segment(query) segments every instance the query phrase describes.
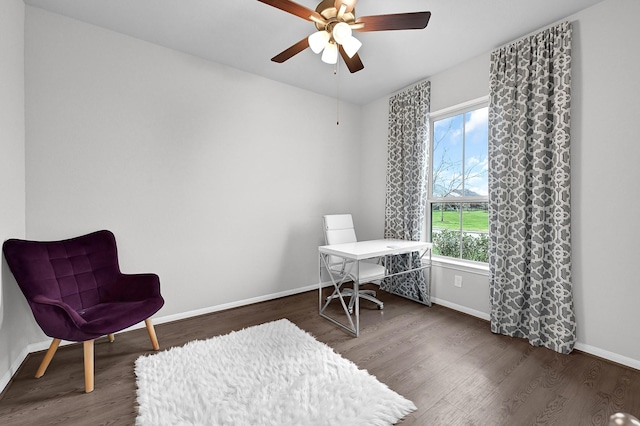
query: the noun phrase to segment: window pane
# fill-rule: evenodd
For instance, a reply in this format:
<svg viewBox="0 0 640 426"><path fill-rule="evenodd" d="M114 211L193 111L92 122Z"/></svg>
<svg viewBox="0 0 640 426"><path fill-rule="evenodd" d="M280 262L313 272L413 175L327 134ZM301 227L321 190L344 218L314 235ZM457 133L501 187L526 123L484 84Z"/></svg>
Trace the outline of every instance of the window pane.
<svg viewBox="0 0 640 426"><path fill-rule="evenodd" d="M488 196L488 160L487 156L488 152L488 108L481 108L464 114L465 126L464 151L465 155L464 180L464 196Z"/></svg>
<svg viewBox="0 0 640 426"><path fill-rule="evenodd" d="M434 245L433 253L454 258L487 263L488 254L488 107L478 104L476 109L460 110L460 114L439 119L436 114L433 122L431 162L431 191L429 203L431 211L430 222L431 241Z"/></svg>
<svg viewBox="0 0 640 426"><path fill-rule="evenodd" d="M460 216L459 205L455 203L432 203L431 235L434 246L433 253L436 254L458 258L460 257L460 240L461 236L460 229Z"/></svg>
<svg viewBox="0 0 640 426"><path fill-rule="evenodd" d="M484 233L488 233L488 203L484 202L480 202L478 203L467 203L463 204L462 209L463 226L462 227L463 231Z"/></svg>
<svg viewBox="0 0 640 426"><path fill-rule="evenodd" d="M462 188L463 124L463 115L458 115L434 122L433 149L433 178L432 189L434 197L439 197L456 196Z"/></svg>
<svg viewBox="0 0 640 426"><path fill-rule="evenodd" d="M463 218L461 242L462 250L461 258L473 261L484 262L488 262L488 203L465 203L462 207L462 218Z"/></svg>
<svg viewBox="0 0 640 426"><path fill-rule="evenodd" d="M488 205L485 201L480 203L433 203L431 211L431 236L434 246L433 253L445 256L480 262L488 262Z"/></svg>

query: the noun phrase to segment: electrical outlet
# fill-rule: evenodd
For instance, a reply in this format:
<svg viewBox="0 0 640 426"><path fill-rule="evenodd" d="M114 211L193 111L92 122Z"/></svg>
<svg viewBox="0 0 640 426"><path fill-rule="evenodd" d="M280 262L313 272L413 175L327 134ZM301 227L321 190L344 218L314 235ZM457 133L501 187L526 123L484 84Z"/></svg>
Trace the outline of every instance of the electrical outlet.
<svg viewBox="0 0 640 426"><path fill-rule="evenodd" d="M458 275L455 275L454 286L457 287L462 287L462 276Z"/></svg>

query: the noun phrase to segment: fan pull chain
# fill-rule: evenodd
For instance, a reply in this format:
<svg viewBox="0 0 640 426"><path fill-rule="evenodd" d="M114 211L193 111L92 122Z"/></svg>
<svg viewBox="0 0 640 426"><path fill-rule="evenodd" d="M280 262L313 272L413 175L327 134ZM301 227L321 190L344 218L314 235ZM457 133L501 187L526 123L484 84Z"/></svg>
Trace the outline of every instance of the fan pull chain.
<svg viewBox="0 0 640 426"><path fill-rule="evenodd" d="M337 79L336 100L336 124L338 127L339 123L340 103L339 97L340 93L340 76L338 72L339 65L340 61L338 60L334 69L334 75L335 75Z"/></svg>

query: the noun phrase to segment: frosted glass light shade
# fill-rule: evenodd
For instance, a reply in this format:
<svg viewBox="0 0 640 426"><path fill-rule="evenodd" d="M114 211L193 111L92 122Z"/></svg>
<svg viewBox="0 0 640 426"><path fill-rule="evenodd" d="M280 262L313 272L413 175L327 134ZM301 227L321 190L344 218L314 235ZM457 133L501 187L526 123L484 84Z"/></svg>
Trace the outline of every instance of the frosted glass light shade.
<svg viewBox="0 0 640 426"><path fill-rule="evenodd" d="M317 54L321 52L325 47L329 41L331 35L326 31L322 30L311 34L308 38L309 45L312 51Z"/></svg>
<svg viewBox="0 0 640 426"><path fill-rule="evenodd" d="M325 45L324 51L321 58L323 62L330 64L336 64L338 59L338 49L336 44L330 42Z"/></svg>
<svg viewBox="0 0 640 426"><path fill-rule="evenodd" d="M334 26L332 33L335 41L339 44L343 45L348 39L352 37L352 31L349 25L344 22L340 22Z"/></svg>
<svg viewBox="0 0 640 426"><path fill-rule="evenodd" d="M359 40L354 37L350 37L343 43L342 44L344 50L348 57L351 58L357 53L362 44Z"/></svg>

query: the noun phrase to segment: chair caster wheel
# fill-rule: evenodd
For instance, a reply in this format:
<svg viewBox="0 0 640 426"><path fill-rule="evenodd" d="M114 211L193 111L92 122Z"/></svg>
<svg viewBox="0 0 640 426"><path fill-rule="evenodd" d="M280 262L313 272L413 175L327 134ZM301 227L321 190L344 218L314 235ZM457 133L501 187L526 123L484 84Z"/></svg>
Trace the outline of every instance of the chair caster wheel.
<svg viewBox="0 0 640 426"><path fill-rule="evenodd" d="M379 304L381 305L378 305L378 310L383 310L383 304Z"/></svg>

